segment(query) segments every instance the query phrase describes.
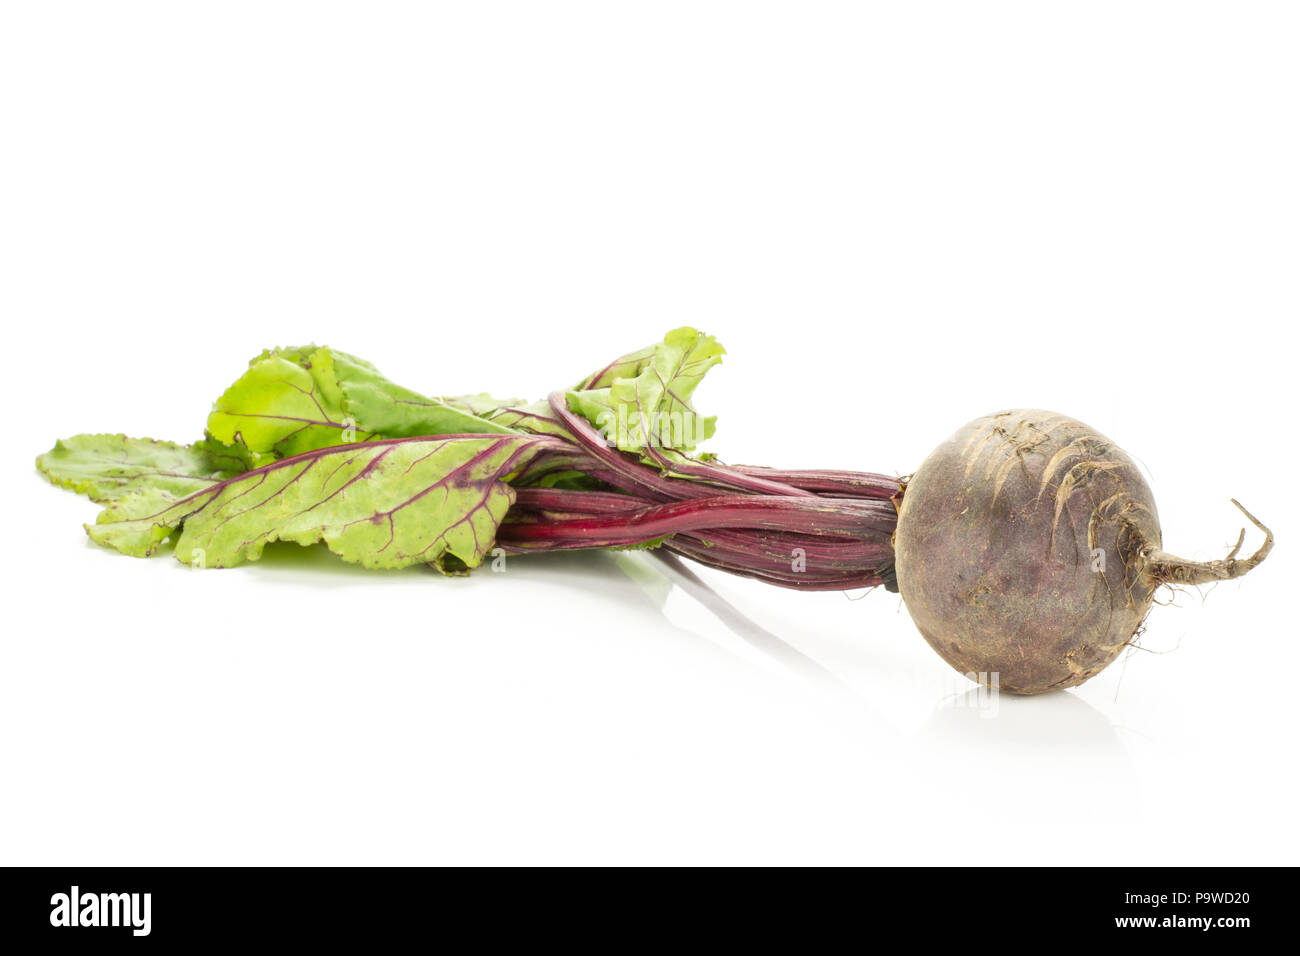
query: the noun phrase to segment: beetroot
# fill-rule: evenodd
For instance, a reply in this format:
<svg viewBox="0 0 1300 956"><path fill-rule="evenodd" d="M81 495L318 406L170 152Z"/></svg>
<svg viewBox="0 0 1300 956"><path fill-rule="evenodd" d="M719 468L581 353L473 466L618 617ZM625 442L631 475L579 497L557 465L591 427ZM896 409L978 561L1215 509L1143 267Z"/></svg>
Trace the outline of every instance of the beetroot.
<svg viewBox="0 0 1300 956"><path fill-rule="evenodd" d="M1272 534L1246 511L1247 517L1265 533L1265 542L1249 559L1236 558L1242 538L1224 560L1195 563L1163 553L1155 500L1130 456L1093 429L1067 416L1039 410L1008 410L973 420L932 452L904 489L894 541L896 577L906 607L926 640L953 667L987 682L995 673L1000 688L1027 695L1080 684L1107 666L1131 641L1150 609L1156 587L1165 583L1195 584L1241 576L1264 559L1272 546Z"/></svg>

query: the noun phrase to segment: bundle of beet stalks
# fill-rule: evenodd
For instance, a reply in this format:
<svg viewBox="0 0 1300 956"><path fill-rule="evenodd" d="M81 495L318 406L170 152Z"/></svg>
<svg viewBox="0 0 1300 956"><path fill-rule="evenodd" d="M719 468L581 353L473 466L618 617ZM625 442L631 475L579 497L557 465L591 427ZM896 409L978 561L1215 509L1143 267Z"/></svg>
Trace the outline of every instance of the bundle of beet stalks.
<svg viewBox="0 0 1300 956"><path fill-rule="evenodd" d="M569 465L599 482L604 490L548 487L518 487L515 503L497 532L497 540L509 552L658 545L712 567L791 588L810 590L842 590L892 583L893 550L890 542L896 525L900 480L881 475L841 471L785 471L755 466L727 466L715 461L678 464L676 468L654 447L649 452L661 460L655 468L615 450L588 422L569 411L563 393L552 393L548 404L586 457L569 459Z"/></svg>
<svg viewBox="0 0 1300 956"><path fill-rule="evenodd" d="M724 351L712 337L684 327L537 403L478 395L436 398L395 385L364 360L332 349L311 346L263 351L213 405L203 438L189 445L100 434L63 439L36 462L48 479L106 504L88 533L96 542L129 555L151 556L167 545L179 560L196 567L226 567L257 559L268 542L323 543L345 560L382 570L424 563L446 573L464 573L494 554L580 549L661 548L727 572L802 591L880 586L900 591L922 634L953 667L1012 691L1031 693L1077 684L1101 670L1132 640L1161 585L1236 578L1265 559L1273 536L1247 512L1266 537L1252 557L1237 558L1243 538L1222 561L1191 562L1164 553L1152 494L1127 455L1092 429L1064 415L1015 409L974 420L937 448L910 480L869 473L727 465L696 447L714 433L715 422L694 410L693 391Z"/></svg>

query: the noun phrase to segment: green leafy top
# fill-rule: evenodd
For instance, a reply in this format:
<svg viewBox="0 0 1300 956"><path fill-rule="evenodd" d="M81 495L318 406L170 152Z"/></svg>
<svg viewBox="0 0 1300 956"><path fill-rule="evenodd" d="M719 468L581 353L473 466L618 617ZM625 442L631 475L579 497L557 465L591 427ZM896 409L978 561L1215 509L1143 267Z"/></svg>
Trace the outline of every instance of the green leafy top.
<svg viewBox="0 0 1300 956"><path fill-rule="evenodd" d="M323 447L368 439L468 433L509 434L512 430L435 398L430 398L391 383L369 362L327 347L306 346L269 350L251 360L249 370L217 399L207 425L210 435L221 443L243 445L254 452L286 457Z"/></svg>
<svg viewBox="0 0 1300 956"><path fill-rule="evenodd" d="M566 397L570 410L583 416L604 432L609 443L623 451L639 453L650 447L692 452L696 445L714 434L716 418L700 416L691 403L694 391L709 369L720 363L725 350L714 338L689 327L670 331L662 342L624 356L569 390Z"/></svg>
<svg viewBox="0 0 1300 956"><path fill-rule="evenodd" d="M204 439L189 446L119 435L79 435L59 442L37 460L37 468L53 482L109 504L89 533L95 541L132 555L152 555L165 540L176 540L176 557L188 562L198 553L209 567L255 560L269 540L322 541L346 559L374 567L398 567L424 560L445 570L480 562L514 496L509 484L591 489L601 484L583 472L583 453L547 401L498 400L484 394L435 399L394 384L367 361L334 349L311 345L263 351L213 405ZM569 409L605 431L611 445L659 464L688 461L683 456L714 431L714 418L700 418L691 401L703 374L722 359L723 349L712 337L684 327L670 332L661 342L619 358L566 391Z"/></svg>
<svg viewBox="0 0 1300 956"><path fill-rule="evenodd" d="M172 442L130 438L121 434L85 434L58 441L52 449L37 458L37 468L54 484L85 494L95 501L109 501L148 487L176 497L184 497L247 470L247 461L238 450L227 450L211 440L186 447Z"/></svg>
<svg viewBox="0 0 1300 956"><path fill-rule="evenodd" d="M689 452L714 433L716 418L700 416L692 404L693 393L709 369L720 362L725 351L713 337L686 326L669 332L662 341L622 356L583 379L565 393L568 407L603 432L610 445L627 452L642 454L649 446L669 452ZM568 432L557 419L547 401L528 402L520 399L498 399L482 393L444 399L448 403L469 413L516 430L567 437Z"/></svg>
<svg viewBox="0 0 1300 956"><path fill-rule="evenodd" d="M321 541L345 560L371 568L399 568L419 563L471 568L481 563L493 545L495 532L515 497L507 481L554 440L518 435L385 440L319 449L219 482L178 501L150 487L134 491L115 500L87 530L94 541L132 556L150 556L176 532L175 555L179 561L224 568L259 558L266 543L283 540L305 545Z"/></svg>
<svg viewBox="0 0 1300 956"><path fill-rule="evenodd" d="M548 402L544 400L532 402L520 399L496 399L485 392L471 395L448 397L442 400L450 405L509 429L536 434L545 434L561 437L569 437L568 432L554 415Z"/></svg>

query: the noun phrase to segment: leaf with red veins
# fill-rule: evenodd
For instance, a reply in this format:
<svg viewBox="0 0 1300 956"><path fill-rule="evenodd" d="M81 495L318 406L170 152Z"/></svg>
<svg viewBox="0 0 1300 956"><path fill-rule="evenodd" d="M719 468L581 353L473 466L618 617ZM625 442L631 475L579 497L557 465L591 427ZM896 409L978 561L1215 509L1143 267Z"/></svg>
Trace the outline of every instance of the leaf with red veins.
<svg viewBox="0 0 1300 956"><path fill-rule="evenodd" d="M522 399L497 399L486 393L446 397L441 400L453 407L513 431L550 435L565 438L571 437L569 432L556 417L546 400L530 402Z"/></svg>
<svg viewBox="0 0 1300 956"><path fill-rule="evenodd" d="M215 402L207 427L215 440L282 458L329 446L367 440L468 433L509 434L512 429L457 408L442 399L427 397L388 381L371 363L329 347L308 346L268 350L252 360L248 370Z"/></svg>
<svg viewBox="0 0 1300 956"><path fill-rule="evenodd" d="M691 328L680 328L669 332L661 343L620 358L566 392L569 410L582 416L603 432L609 444L623 451L645 455L646 448L689 452L714 433L715 418L699 416L692 404L693 393L709 369L720 362L725 349L712 337Z"/></svg>
<svg viewBox="0 0 1300 956"><path fill-rule="evenodd" d="M357 422L349 422L333 373L327 349L270 350L254 359L247 371L216 400L207 422L208 433L223 444L241 444L256 453L268 453L284 458L347 441L349 424L353 429L354 441L370 437L368 433L358 434Z"/></svg>
<svg viewBox="0 0 1300 956"><path fill-rule="evenodd" d="M443 567L450 558L470 569L481 563L494 546L496 530L516 496L507 482L540 453L557 450L558 443L547 437L515 435L474 435L386 440L322 449L286 459L222 482L179 501L169 501L152 492L130 493L109 506L87 530L96 542L133 556L152 556L167 539L175 539L175 556L182 562L205 567L227 567L259 559L266 544L279 540L308 545L321 541L343 559L369 568L394 569L427 562Z"/></svg>
<svg viewBox="0 0 1300 956"><path fill-rule="evenodd" d="M54 484L84 494L97 502L111 501L134 492L153 489L178 500L247 470L243 449L230 449L208 439L189 446L146 438L133 438L120 434L81 434L57 441L53 448L36 459L37 469Z"/></svg>

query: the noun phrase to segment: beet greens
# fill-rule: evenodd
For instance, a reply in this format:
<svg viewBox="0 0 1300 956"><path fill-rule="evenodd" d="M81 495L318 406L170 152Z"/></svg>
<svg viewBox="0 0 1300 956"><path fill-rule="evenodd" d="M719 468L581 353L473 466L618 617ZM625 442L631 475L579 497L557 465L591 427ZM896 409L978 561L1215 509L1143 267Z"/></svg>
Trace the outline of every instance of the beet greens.
<svg viewBox="0 0 1300 956"><path fill-rule="evenodd" d="M733 467L695 450L716 428L691 405L695 388L724 352L711 336L680 328L653 346L623 356L564 391L532 403L479 395L436 399L396 385L360 358L317 346L267 350L215 401L203 440L187 446L117 435L80 435L60 442L37 461L47 478L108 505L88 533L96 542L135 556L150 556L168 544L179 561L223 568L258 558L267 542L324 543L343 559L377 569L425 563L451 574L477 567L495 548L518 554L552 550L661 547L719 569L798 589L845 589L892 583L890 538L895 528L898 479L864 473Z"/></svg>

